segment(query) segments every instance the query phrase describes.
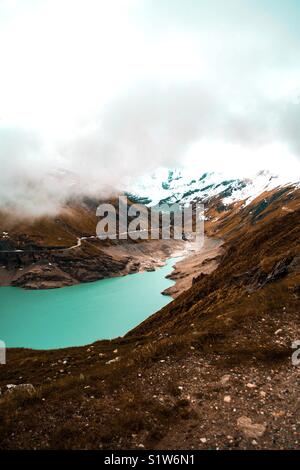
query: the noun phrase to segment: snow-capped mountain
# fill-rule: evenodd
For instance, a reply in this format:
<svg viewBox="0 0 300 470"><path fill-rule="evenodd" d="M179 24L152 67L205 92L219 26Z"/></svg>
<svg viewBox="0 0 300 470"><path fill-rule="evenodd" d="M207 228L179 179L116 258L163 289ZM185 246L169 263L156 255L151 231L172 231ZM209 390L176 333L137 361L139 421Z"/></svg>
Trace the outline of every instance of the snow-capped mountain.
<svg viewBox="0 0 300 470"><path fill-rule="evenodd" d="M221 198L224 205L228 205L237 201L243 200L247 205L260 194L264 192L280 186L291 184L299 185L299 179L295 177L294 181L289 181L285 178L272 174L268 171L262 171L248 178L229 178L222 173L212 172L205 172L201 174L185 169L181 170L177 169L160 169L150 176L145 177L138 181L128 194L132 200L152 206L164 202L170 204L178 202L185 204L195 200L201 202L205 202L212 198L217 196Z"/></svg>

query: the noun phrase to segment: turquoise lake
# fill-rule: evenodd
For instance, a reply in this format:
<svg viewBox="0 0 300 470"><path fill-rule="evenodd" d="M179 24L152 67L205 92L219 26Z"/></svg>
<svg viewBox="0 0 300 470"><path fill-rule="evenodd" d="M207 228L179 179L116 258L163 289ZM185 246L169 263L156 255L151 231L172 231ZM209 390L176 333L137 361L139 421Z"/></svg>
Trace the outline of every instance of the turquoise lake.
<svg viewBox="0 0 300 470"><path fill-rule="evenodd" d="M170 258L163 267L159 268L152 272L145 272L57 289L45 290L25 290L13 287L0 287L0 339L5 341L7 347L23 347L37 349L51 349L88 344L100 339L108 339L123 335L138 324L171 301L171 297L162 295L161 291L175 283L164 277L172 271L173 265L181 258Z"/></svg>

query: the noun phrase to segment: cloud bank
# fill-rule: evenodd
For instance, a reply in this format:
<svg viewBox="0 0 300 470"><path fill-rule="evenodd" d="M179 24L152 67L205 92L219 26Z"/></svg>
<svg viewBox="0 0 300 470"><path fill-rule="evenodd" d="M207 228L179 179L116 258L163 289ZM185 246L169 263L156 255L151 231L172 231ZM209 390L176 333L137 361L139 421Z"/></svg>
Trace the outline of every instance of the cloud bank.
<svg viewBox="0 0 300 470"><path fill-rule="evenodd" d="M218 170L248 177L249 172L269 168L273 171L286 173L287 180L299 178L300 154L300 35L297 30L300 8L297 1L257 0L188 0L184 2L177 0L96 0L5 0L0 3L0 58L1 62L0 87L0 205L33 214L54 213L67 199L81 194L103 196L130 186L135 179L160 167L193 165L196 171Z"/></svg>

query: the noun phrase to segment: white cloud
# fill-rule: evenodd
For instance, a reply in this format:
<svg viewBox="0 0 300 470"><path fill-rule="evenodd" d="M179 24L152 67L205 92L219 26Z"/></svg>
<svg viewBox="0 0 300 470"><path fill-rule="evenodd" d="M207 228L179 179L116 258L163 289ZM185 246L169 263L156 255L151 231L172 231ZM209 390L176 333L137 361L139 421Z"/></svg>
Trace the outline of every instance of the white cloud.
<svg viewBox="0 0 300 470"><path fill-rule="evenodd" d="M271 167L275 171L299 171L300 137L299 129L300 115L299 93L300 85L300 41L295 26L300 9L288 0L283 8L269 1L221 0L152 1L148 0L7 0L0 3L0 164L0 203L10 205L16 202L21 209L30 212L55 210L58 204L75 193L107 193L112 187L123 188L133 178L157 167L184 165L192 158L205 171L210 170L209 165L243 174L250 170Z"/></svg>

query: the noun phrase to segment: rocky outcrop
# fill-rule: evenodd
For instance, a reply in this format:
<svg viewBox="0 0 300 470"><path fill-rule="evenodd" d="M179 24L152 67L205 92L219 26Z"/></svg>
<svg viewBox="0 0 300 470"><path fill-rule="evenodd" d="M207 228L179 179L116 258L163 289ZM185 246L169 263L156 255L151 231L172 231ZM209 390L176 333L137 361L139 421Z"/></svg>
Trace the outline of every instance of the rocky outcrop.
<svg viewBox="0 0 300 470"><path fill-rule="evenodd" d="M45 289L69 286L82 282L89 282L120 274L125 270L128 262L128 258L116 259L101 251L95 256L86 255L82 250L77 253L74 250L63 253L58 252L44 253L44 259L40 253L40 259L26 266L19 268L14 278L11 283L14 286L23 287L29 289Z"/></svg>
<svg viewBox="0 0 300 470"><path fill-rule="evenodd" d="M37 264L30 267L20 274L17 278L12 281L13 286L23 287L29 289L46 289L58 287L62 287L69 286L75 283L74 279L56 266L41 264Z"/></svg>
<svg viewBox="0 0 300 470"><path fill-rule="evenodd" d="M267 272L263 270L261 266L257 266L246 272L242 274L237 275L233 275L234 281L240 285L244 284L249 292L253 292L264 287L266 284L274 282L284 277L291 271L298 266L295 260L292 265L294 258L291 256L282 259L274 263L274 264Z"/></svg>

